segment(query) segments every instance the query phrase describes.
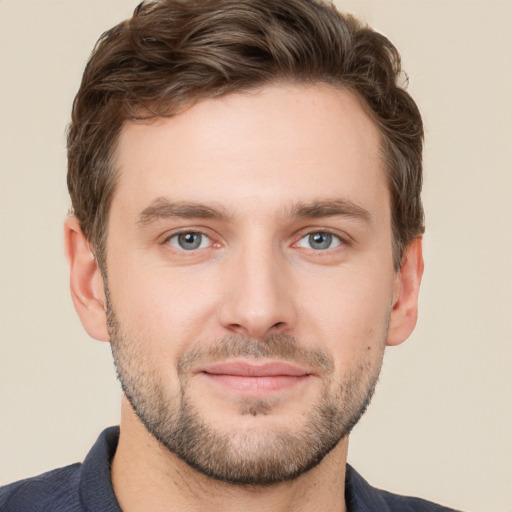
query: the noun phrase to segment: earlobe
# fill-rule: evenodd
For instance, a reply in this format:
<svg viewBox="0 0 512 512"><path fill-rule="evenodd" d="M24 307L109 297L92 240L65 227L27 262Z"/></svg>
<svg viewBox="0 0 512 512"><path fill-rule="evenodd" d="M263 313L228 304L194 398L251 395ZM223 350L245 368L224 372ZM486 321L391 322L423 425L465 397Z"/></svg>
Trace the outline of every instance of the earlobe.
<svg viewBox="0 0 512 512"><path fill-rule="evenodd" d="M105 296L102 276L98 263L90 248L90 244L82 232L77 217L70 216L65 220L64 231L65 252L70 268L70 287L73 303L83 326L90 336L101 341L110 341L105 310Z"/></svg>
<svg viewBox="0 0 512 512"><path fill-rule="evenodd" d="M424 267L422 252L422 237L416 237L409 245L404 252L401 269L395 276L395 285L393 301L393 305L390 316L390 323L388 334L387 345L392 346L400 344L408 338L414 329L417 321L418 303L418 297L420 285Z"/></svg>

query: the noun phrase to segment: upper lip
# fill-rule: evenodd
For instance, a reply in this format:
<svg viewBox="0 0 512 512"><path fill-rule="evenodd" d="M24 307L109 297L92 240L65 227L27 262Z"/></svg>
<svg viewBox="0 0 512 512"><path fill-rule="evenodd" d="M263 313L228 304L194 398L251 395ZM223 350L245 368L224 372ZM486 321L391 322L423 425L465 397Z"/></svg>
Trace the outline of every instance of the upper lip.
<svg viewBox="0 0 512 512"><path fill-rule="evenodd" d="M229 375L249 377L294 376L301 376L310 375L312 372L298 366L285 362L268 362L261 364L255 364L244 361L232 361L213 364L204 366L199 369L198 373L204 373L218 375Z"/></svg>

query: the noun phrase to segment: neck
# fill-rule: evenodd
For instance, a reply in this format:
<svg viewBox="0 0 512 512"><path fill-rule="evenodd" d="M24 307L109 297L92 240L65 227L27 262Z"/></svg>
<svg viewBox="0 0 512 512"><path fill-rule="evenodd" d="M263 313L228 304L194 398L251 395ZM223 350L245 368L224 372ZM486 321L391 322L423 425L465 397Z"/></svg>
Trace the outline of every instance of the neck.
<svg viewBox="0 0 512 512"><path fill-rule="evenodd" d="M211 512L220 510L227 512L243 510L248 512L265 510L271 512L293 511L298 512L314 511L333 512L346 512L344 497L344 485L348 440L344 439L314 468L294 480L269 486L251 487L228 484L211 479L194 469L163 447L144 427L125 398L123 398L121 425L119 443L112 465L112 480L115 493L123 512L138 512L148 510L155 512L192 511Z"/></svg>

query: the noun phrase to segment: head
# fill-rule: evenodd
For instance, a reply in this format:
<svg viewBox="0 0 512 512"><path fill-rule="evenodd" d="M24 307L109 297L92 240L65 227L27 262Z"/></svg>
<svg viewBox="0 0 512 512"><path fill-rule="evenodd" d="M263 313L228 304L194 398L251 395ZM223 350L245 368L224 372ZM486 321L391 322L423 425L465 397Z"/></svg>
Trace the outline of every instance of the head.
<svg viewBox="0 0 512 512"><path fill-rule="evenodd" d="M324 3L309 1L166 1L143 2L131 19L103 34L88 64L74 106L68 139L69 159L68 183L75 217L67 223L67 250L71 264L73 299L85 327L93 337L111 342L117 371L134 416L173 455L211 477L237 484L272 484L295 477L318 465L346 437L369 403L378 377L385 344L400 344L413 330L422 267L420 238L424 228L420 197L422 125L415 103L399 85L400 55L386 38Z"/></svg>
<svg viewBox="0 0 512 512"><path fill-rule="evenodd" d="M285 81L306 84L322 83L354 92L379 128L391 202L395 270L399 269L404 248L425 230L421 199L423 126L417 106L401 85L402 72L399 53L389 40L349 15L339 13L332 4L320 1L288 0L282 2L261 0L233 1L159 1L141 2L132 18L121 23L102 35L89 61L73 106L72 119L68 133L68 185L74 213L100 261L104 255L109 210L116 184L115 154L121 130L126 121L172 116L199 101Z"/></svg>

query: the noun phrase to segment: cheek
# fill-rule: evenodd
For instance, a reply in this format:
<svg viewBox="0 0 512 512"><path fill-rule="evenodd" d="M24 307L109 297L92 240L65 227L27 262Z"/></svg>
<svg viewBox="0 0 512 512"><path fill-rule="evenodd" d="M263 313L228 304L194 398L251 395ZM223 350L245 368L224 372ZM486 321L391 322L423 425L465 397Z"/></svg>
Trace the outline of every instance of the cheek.
<svg viewBox="0 0 512 512"><path fill-rule="evenodd" d="M384 344L392 297L392 281L384 276L370 273L359 275L354 272L340 272L325 281L327 285L322 288L310 286L300 302L302 311L302 327L307 333L307 337L325 344L338 361L349 361L373 348Z"/></svg>
<svg viewBox="0 0 512 512"><path fill-rule="evenodd" d="M151 341L152 346L161 345L160 350L169 350L170 345L173 351L180 351L191 340L201 338L203 332L213 329L212 320L215 315L218 299L214 293L219 287L211 273L199 269L195 271L170 269L164 266L157 266L146 268L142 265L119 266L109 276L109 285L112 303L121 324L124 330L144 339Z"/></svg>

